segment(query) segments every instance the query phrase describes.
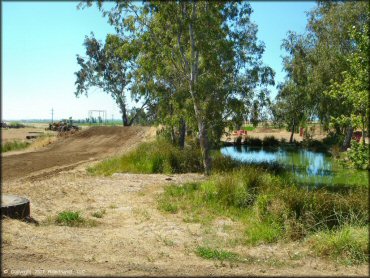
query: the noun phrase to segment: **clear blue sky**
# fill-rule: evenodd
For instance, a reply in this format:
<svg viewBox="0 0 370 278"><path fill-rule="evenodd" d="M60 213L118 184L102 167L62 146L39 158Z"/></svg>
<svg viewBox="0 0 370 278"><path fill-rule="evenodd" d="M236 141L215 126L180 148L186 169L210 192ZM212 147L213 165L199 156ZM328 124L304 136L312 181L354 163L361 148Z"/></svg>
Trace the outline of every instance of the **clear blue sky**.
<svg viewBox="0 0 370 278"><path fill-rule="evenodd" d="M110 96L98 90L92 89L88 98L82 96L78 98L74 97L75 85L75 73L78 69L76 58L76 54L84 54L84 49L82 45L85 35L93 31L97 38L103 40L106 34L115 31L101 15L95 6L88 9L76 10L77 2L2 2L2 8L2 119L6 120L27 119L46 119L51 118L51 108L54 108L54 119L67 118L71 116L75 119L87 117L89 109L107 110L108 118L120 118L119 110ZM282 52L280 45L288 30L303 32L306 24L305 12L316 6L315 2L262 2L251 2L253 10L252 19L259 27L258 38L264 42L266 46L265 53L263 57L265 63L273 68L276 72L276 81L282 81L284 77L281 58Z"/></svg>

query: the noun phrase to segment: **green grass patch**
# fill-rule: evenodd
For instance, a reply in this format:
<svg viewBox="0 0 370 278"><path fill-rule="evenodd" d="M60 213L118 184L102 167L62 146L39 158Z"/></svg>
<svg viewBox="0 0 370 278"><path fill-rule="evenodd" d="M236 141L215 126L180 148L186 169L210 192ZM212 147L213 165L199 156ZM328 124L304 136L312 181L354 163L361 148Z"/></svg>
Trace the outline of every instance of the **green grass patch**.
<svg viewBox="0 0 370 278"><path fill-rule="evenodd" d="M244 126L243 129L247 131L251 131L255 130L255 127L251 126Z"/></svg>
<svg viewBox="0 0 370 278"><path fill-rule="evenodd" d="M230 261L238 261L240 260L240 256L238 254L220 249L213 249L209 247L199 246L198 246L195 251L196 255L197 255L202 258L210 260Z"/></svg>
<svg viewBox="0 0 370 278"><path fill-rule="evenodd" d="M318 255L331 258L347 265L350 265L364 263L369 261L369 232L368 227L357 227L345 226L340 229L332 231L322 231L310 237L307 242Z"/></svg>
<svg viewBox="0 0 370 278"><path fill-rule="evenodd" d="M79 227L92 227L97 225L97 222L94 220L87 219L82 216L79 212L75 211L64 211L62 212L61 212L55 217L53 222L58 225L62 226Z"/></svg>
<svg viewBox="0 0 370 278"><path fill-rule="evenodd" d="M1 145L1 152L5 152L18 150L22 150L27 148L30 144L29 142L19 141L15 140L10 142L11 141L5 142L5 143Z"/></svg>

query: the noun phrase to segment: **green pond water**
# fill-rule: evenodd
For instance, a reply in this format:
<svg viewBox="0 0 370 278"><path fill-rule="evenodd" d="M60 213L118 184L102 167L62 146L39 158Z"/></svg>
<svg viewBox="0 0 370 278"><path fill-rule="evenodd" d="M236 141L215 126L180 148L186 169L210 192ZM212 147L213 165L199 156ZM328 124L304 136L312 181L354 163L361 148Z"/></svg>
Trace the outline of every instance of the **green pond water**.
<svg viewBox="0 0 370 278"><path fill-rule="evenodd" d="M221 148L221 153L234 159L248 164L269 163L278 163L284 166L293 174L297 181L304 184L308 184L316 186L323 185L341 185L345 186L352 185L368 186L369 180L369 175L368 171L364 170L347 169L343 167L330 156L328 153L316 152L304 149L296 149L290 150L279 147L279 148L271 148L240 146L228 146Z"/></svg>

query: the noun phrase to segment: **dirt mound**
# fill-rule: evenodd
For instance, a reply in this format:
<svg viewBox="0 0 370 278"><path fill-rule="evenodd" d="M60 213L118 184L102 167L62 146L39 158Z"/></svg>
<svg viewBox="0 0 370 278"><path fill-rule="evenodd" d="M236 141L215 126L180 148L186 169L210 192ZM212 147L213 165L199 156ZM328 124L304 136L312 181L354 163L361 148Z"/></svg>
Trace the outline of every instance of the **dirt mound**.
<svg viewBox="0 0 370 278"><path fill-rule="evenodd" d="M142 141L150 138L152 133L150 127L92 127L67 137L60 139L46 147L37 151L11 155L2 157L2 179L6 180L31 176L35 178L48 176L53 173L71 169L82 163L104 158L113 154L118 154L124 151L132 148Z"/></svg>

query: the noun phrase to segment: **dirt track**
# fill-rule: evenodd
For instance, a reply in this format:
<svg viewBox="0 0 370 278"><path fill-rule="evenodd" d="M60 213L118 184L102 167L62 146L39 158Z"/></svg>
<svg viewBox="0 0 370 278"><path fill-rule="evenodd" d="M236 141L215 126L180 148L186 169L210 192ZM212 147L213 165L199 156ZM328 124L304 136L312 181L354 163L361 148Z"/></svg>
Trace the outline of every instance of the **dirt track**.
<svg viewBox="0 0 370 278"><path fill-rule="evenodd" d="M150 128L144 127L93 127L68 137L59 139L58 141L43 149L35 152L25 152L20 154L6 155L2 157L2 181L11 180L17 178L26 178L36 179L44 177L63 170L68 170L73 168L82 163L89 162L106 157L115 153L119 153L130 148L134 147L137 143L150 136Z"/></svg>

